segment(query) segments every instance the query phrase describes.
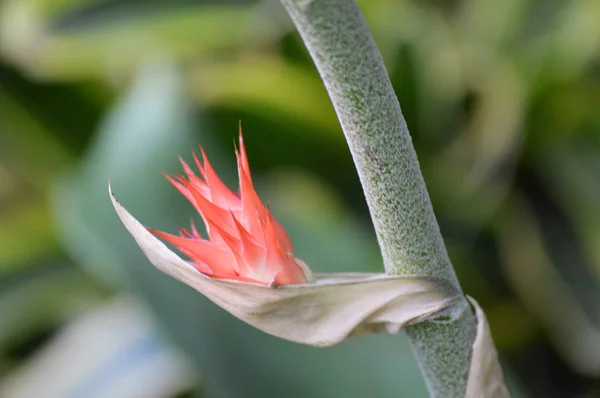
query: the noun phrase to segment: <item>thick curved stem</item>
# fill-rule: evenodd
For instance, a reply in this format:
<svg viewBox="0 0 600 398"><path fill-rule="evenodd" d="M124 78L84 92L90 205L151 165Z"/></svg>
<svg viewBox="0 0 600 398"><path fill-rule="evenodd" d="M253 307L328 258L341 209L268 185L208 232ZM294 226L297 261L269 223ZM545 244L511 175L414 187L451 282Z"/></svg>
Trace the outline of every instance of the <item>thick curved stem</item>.
<svg viewBox="0 0 600 398"><path fill-rule="evenodd" d="M367 200L387 272L391 274L436 276L444 278L460 292L460 287L446 251L431 204L408 129L382 60L355 0L282 0L312 57L332 101L350 148ZM476 321L465 300L464 304L447 316L411 327L407 330L416 358L420 365L432 397L464 397L470 364L471 348L475 335Z"/></svg>

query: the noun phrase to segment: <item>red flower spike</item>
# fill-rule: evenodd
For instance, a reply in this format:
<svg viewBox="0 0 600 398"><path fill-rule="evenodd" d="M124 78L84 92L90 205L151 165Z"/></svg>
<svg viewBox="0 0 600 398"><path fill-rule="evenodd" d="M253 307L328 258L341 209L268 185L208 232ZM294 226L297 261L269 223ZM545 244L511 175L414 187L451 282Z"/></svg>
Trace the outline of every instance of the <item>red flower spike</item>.
<svg viewBox="0 0 600 398"><path fill-rule="evenodd" d="M240 125L239 148L235 149L237 161L239 180L239 194L234 193L226 187L210 164L206 155L201 147L202 163L194 153L194 160L200 172L200 177L180 158L184 174L173 177L166 176L168 180L183 195L189 200L201 216L205 224L209 238L203 239L192 222L190 229L181 229L178 236L165 233L148 228L151 233L174 245L184 254L188 256L198 271L212 278L234 280L270 286L308 283L310 271L302 261L294 258L291 241L283 228L272 216L269 209L265 208L254 189Z"/></svg>

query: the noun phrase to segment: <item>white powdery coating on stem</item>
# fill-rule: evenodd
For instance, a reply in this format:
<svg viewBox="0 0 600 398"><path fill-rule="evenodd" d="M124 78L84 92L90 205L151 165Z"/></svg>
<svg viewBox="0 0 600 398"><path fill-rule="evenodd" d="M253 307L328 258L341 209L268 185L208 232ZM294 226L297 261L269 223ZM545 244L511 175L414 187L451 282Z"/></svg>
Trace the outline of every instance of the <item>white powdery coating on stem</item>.
<svg viewBox="0 0 600 398"><path fill-rule="evenodd" d="M354 0L282 0L312 57L329 94L341 124L357 168L371 214L387 272L391 274L436 276L444 278L459 290L459 284L447 254L431 204L407 127L381 57L372 39L358 6ZM470 364L471 345L476 334L475 317L466 307L466 300L461 313L444 320L423 323L407 329L414 351L432 396L450 398L464 396Z"/></svg>

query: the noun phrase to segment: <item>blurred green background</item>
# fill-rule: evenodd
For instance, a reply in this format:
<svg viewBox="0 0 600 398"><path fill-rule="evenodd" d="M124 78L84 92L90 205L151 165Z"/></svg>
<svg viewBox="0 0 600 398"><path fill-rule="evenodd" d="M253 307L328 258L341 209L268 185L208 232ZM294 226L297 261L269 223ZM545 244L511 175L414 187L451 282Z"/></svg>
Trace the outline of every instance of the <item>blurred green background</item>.
<svg viewBox="0 0 600 398"><path fill-rule="evenodd" d="M197 216L160 173L179 171L177 156L189 159L202 143L218 173L234 189L236 181L233 145L239 119L243 121L246 143L259 192L289 232L298 255L317 271L379 271L383 268L365 202L347 146L323 86L299 38L278 1L126 0L0 0L0 393L12 398L44 397L427 397L425 387L404 336L371 336L352 339L333 348L320 350L277 340L239 322L190 289L159 273L150 265L114 215L106 191L109 176L120 201L146 225L173 232ZM600 2L596 0L426 0L365 0L359 2L385 62L408 124L446 243L465 292L477 298L485 310L515 397L600 397ZM161 350L174 350L164 370L136 376L127 371L142 365L122 360L108 377L91 354L105 339L117 354L137 345L134 331L120 336L110 322L85 323L99 308L133 322L132 331L148 327ZM151 327L109 304L125 298L144 308ZM133 387L122 394L105 392L106 387L130 380ZM43 394L50 384L38 380L51 380L69 393ZM92 364L84 382L72 375L87 361ZM73 324L88 323L77 340ZM140 363L154 364L158 361L141 355ZM34 390L19 392L18 381ZM152 393L139 390L155 382ZM84 383L87 393L72 386Z"/></svg>

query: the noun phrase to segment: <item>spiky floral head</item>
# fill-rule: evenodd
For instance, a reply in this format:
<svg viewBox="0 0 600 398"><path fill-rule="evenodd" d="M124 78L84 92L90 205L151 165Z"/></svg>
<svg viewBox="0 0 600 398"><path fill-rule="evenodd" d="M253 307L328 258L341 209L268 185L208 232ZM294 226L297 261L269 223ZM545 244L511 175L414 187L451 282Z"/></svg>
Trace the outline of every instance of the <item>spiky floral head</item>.
<svg viewBox="0 0 600 398"><path fill-rule="evenodd" d="M289 237L283 228L273 217L269 208L262 204L253 186L245 146L240 128L239 142L240 148L236 152L239 181L239 190L237 194L228 189L211 166L201 147L202 162L194 155L194 159L201 176L197 176L194 172L184 161L180 159L185 174L167 178L192 204L200 214L205 224L209 239L204 239L198 232L193 223L190 229L181 229L178 236L147 228L155 235L173 244L183 253L190 258L198 271L212 278L235 280L273 286L307 283L311 278L310 270L302 261L294 257L292 244Z"/></svg>

